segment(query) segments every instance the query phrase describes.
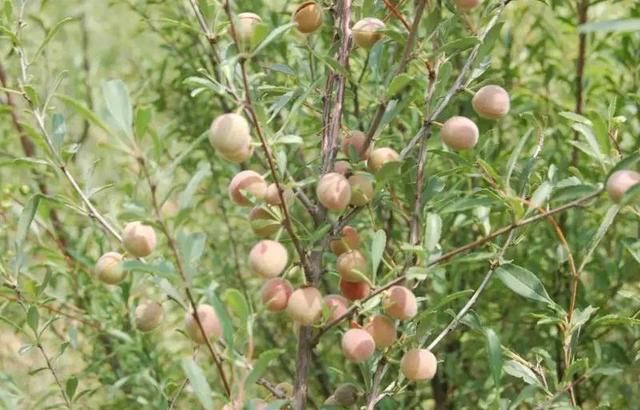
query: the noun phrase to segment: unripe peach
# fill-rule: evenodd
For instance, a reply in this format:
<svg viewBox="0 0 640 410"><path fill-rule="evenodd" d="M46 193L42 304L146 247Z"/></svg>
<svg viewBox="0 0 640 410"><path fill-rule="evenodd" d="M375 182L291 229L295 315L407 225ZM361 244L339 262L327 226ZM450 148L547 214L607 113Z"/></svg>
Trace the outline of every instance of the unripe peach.
<svg viewBox="0 0 640 410"><path fill-rule="evenodd" d="M276 233L281 228L281 223L268 211L260 207L254 207L249 214L249 219L252 231L257 235L261 237L268 237Z"/></svg>
<svg viewBox="0 0 640 410"><path fill-rule="evenodd" d="M509 112L510 106L510 99L509 95L505 89L497 85L488 85L481 88L477 91L472 99L472 105L474 109L481 117L489 119L498 119L504 117Z"/></svg>
<svg viewBox="0 0 640 410"><path fill-rule="evenodd" d="M288 262L288 253L286 248L278 242L266 239L258 242L251 250L249 254L249 264L252 271L260 276L269 278L277 276L284 270Z"/></svg>
<svg viewBox="0 0 640 410"><path fill-rule="evenodd" d="M343 295L348 299L352 301L360 300L365 298L369 295L370 291L370 285L366 282L351 282L340 279L339 284L340 289Z"/></svg>
<svg viewBox="0 0 640 410"><path fill-rule="evenodd" d="M223 158L231 162L237 163L241 163L246 161L251 158L254 152L254 148L251 144L251 140L249 136L247 139L246 144L237 150L226 152L222 152L220 153Z"/></svg>
<svg viewBox="0 0 640 410"><path fill-rule="evenodd" d="M371 335L363 329L350 329L343 335L341 345L343 353L348 360L355 363L359 363L365 361L373 355L375 348L375 343Z"/></svg>
<svg viewBox="0 0 640 410"><path fill-rule="evenodd" d="M357 249L360 245L360 240L359 236L357 232L354 227L348 226L342 227L342 229L340 238L330 241L330 249L336 256L340 256L342 254L351 250Z"/></svg>
<svg viewBox="0 0 640 410"><path fill-rule="evenodd" d="M320 28L323 22L323 11L320 5L313 1L307 1L298 7L295 11L293 17L297 29L302 33L311 33Z"/></svg>
<svg viewBox="0 0 640 410"><path fill-rule="evenodd" d="M375 43L381 39L383 34L382 32L385 28L385 23L376 18L368 17L360 20L352 26L352 30L354 42L360 47L367 49L370 49Z"/></svg>
<svg viewBox="0 0 640 410"><path fill-rule="evenodd" d="M288 280L280 278L273 278L265 282L261 290L261 299L269 311L278 312L286 309L289 298L293 291L292 287Z"/></svg>
<svg viewBox="0 0 640 410"><path fill-rule="evenodd" d="M340 255L337 260L336 265L336 269L343 280L354 282L363 281L363 275L366 276L369 272L367 260L361 252L357 250L351 250Z"/></svg>
<svg viewBox="0 0 640 410"><path fill-rule="evenodd" d="M350 203L355 206L363 206L370 202L374 195L374 188L373 183L374 179L372 175L367 173L358 173L349 177L348 180L351 187L351 199Z"/></svg>
<svg viewBox="0 0 640 410"><path fill-rule="evenodd" d="M394 161L399 161L400 157L398 153L394 150L387 147L380 148L374 149L371 153L367 162L367 165L371 173L375 173L379 171L386 163Z"/></svg>
<svg viewBox="0 0 640 410"><path fill-rule="evenodd" d="M412 291L403 286L393 286L386 292L383 303L386 313L393 318L400 320L407 320L413 318L417 313L417 301Z"/></svg>
<svg viewBox="0 0 640 410"><path fill-rule="evenodd" d="M344 176L345 176L350 172L351 168L351 166L349 162L345 161L336 161L335 165L334 166L334 172L338 173Z"/></svg>
<svg viewBox="0 0 640 410"><path fill-rule="evenodd" d="M156 237L155 232L152 227L145 225L138 221L131 222L126 225L123 231L122 238L122 244L128 253L135 257L144 257L149 255L156 248Z"/></svg>
<svg viewBox="0 0 640 410"><path fill-rule="evenodd" d="M351 383L345 383L337 386L332 396L335 400L336 404L340 406L348 407L356 404L360 395L360 391L357 386Z"/></svg>
<svg viewBox="0 0 640 410"><path fill-rule="evenodd" d="M483 1L481 0L453 0L454 4L459 8L462 10L469 10L474 8L478 6Z"/></svg>
<svg viewBox="0 0 640 410"><path fill-rule="evenodd" d="M361 131L355 130L346 133L342 143L342 150L344 154L349 158L350 152L352 147L358 155L360 160L366 160L369 156L370 150L370 146L366 151L362 152L367 139L366 134Z"/></svg>
<svg viewBox="0 0 640 410"><path fill-rule="evenodd" d="M294 387L291 383L285 382L280 382L282 383L278 383L275 387L281 392L285 394L285 396L289 397L293 396L294 391Z"/></svg>
<svg viewBox="0 0 640 410"><path fill-rule="evenodd" d="M256 26L260 24L262 21L261 17L254 13L248 12L242 12L244 13L239 13L236 17L234 25L236 38L237 41L242 44L246 44L250 43L252 37L255 30Z"/></svg>
<svg viewBox="0 0 640 410"><path fill-rule="evenodd" d="M218 151L223 154L237 151L246 146L250 138L250 130L248 122L241 115L233 113L226 113L215 118L212 123L210 129L209 140L212 146Z"/></svg>
<svg viewBox="0 0 640 410"><path fill-rule="evenodd" d="M618 202L620 201L627 190L640 182L640 173L630 170L620 170L611 174L606 183L606 190L613 201Z"/></svg>
<svg viewBox="0 0 640 410"><path fill-rule="evenodd" d="M162 321L164 316L163 306L158 303L147 299L138 305L135 310L135 325L138 330L145 332L155 329Z"/></svg>
<svg viewBox="0 0 640 410"><path fill-rule="evenodd" d="M435 376L437 369L437 359L428 349L411 349L404 354L400 363L401 370L405 377L410 380L415 381L430 380Z"/></svg>
<svg viewBox="0 0 640 410"><path fill-rule="evenodd" d="M277 185L274 183L270 183L267 189L264 200L270 205L281 205L281 200L278 191ZM290 204L294 196L293 190L283 188L283 195L286 203Z"/></svg>
<svg viewBox="0 0 640 410"><path fill-rule="evenodd" d="M180 209L180 207L178 203L172 200L168 200L163 203L163 204L160 210L160 211L162 218L171 218L175 217L178 213Z"/></svg>
<svg viewBox="0 0 640 410"><path fill-rule="evenodd" d="M330 312L329 321L333 321L340 317L347 312L349 303L347 299L340 295L328 295L324 297L324 303L327 308Z"/></svg>
<svg viewBox="0 0 640 410"><path fill-rule="evenodd" d="M441 131L441 137L444 143L452 149L455 150L463 150L473 148L477 143L479 135L479 130L475 123L466 117L458 116L454 116L447 120L443 125Z"/></svg>
<svg viewBox="0 0 640 410"><path fill-rule="evenodd" d="M188 336L195 342L199 344L204 344L207 339L216 338L216 339L220 337L222 333L221 325L218 317L212 306L206 304L202 304L198 306L196 311L206 338L203 335L192 310L185 314L185 330Z"/></svg>
<svg viewBox="0 0 640 410"><path fill-rule="evenodd" d="M320 203L329 210L343 211L348 205L351 198L351 189L348 180L340 174L335 172L324 174L319 181L316 190L316 194Z"/></svg>
<svg viewBox="0 0 640 410"><path fill-rule="evenodd" d="M107 284L114 285L122 281L126 275L122 265L123 257L120 253L114 252L107 252L98 259L95 266L95 273L100 281Z"/></svg>
<svg viewBox="0 0 640 410"><path fill-rule="evenodd" d="M383 349L392 345L396 340L396 327L394 321L383 315L376 315L365 325L365 330L370 333L378 349Z"/></svg>
<svg viewBox="0 0 640 410"><path fill-rule="evenodd" d="M321 294L315 287L304 287L294 291L289 298L287 306L287 312L292 319L299 324L308 326L314 323L321 316L322 312L323 299Z"/></svg>
<svg viewBox="0 0 640 410"><path fill-rule="evenodd" d="M238 205L243 206L250 206L247 196L246 198L241 191L247 192L259 199L261 199L265 196L267 188L266 183L261 175L251 170L244 170L235 175L229 185L228 189L231 200Z"/></svg>

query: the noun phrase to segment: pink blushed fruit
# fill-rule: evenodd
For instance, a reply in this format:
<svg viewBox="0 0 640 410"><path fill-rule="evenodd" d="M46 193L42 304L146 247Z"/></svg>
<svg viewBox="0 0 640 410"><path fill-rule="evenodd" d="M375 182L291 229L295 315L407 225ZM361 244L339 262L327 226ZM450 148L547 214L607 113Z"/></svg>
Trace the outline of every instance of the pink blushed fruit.
<svg viewBox="0 0 640 410"><path fill-rule="evenodd" d="M277 276L284 270L288 262L288 253L285 247L278 242L264 239L257 243L251 250L249 254L249 266L253 272L263 277L270 278Z"/></svg>
<svg viewBox="0 0 640 410"><path fill-rule="evenodd" d="M385 147L381 147L373 150L370 155L367 164L369 171L375 174L383 167L386 163L400 160L400 156L396 151L391 148Z"/></svg>
<svg viewBox="0 0 640 410"><path fill-rule="evenodd" d="M330 312L329 321L333 321L340 317L347 312L348 308L349 302L344 296L332 294L324 297L324 303L327 308Z"/></svg>
<svg viewBox="0 0 640 410"><path fill-rule="evenodd" d="M606 189L609 195L614 202L619 202L622 198L627 190L639 183L640 183L640 173L630 170L620 170L611 174L606 183Z"/></svg>
<svg viewBox="0 0 640 410"><path fill-rule="evenodd" d="M366 282L351 282L340 279L339 286L342 294L349 300L354 301L364 299L369 295L370 291L370 285Z"/></svg>
<svg viewBox="0 0 640 410"><path fill-rule="evenodd" d="M417 313L417 301L412 291L403 286L394 286L387 290L384 298L383 305L386 312L390 317L400 320L407 320L413 318Z"/></svg>
<svg viewBox="0 0 640 410"><path fill-rule="evenodd" d="M302 33L306 34L311 33L317 30L322 26L323 20L323 11L320 5L313 1L307 1L299 6L294 12L293 19L296 24L296 28Z"/></svg>
<svg viewBox="0 0 640 410"><path fill-rule="evenodd" d="M356 206L364 206L370 202L374 195L374 178L371 174L365 173L357 173L347 178L351 187L351 197L350 204Z"/></svg>
<svg viewBox="0 0 640 410"><path fill-rule="evenodd" d="M295 290L291 295L287 305L287 312L292 319L299 324L307 326L312 324L321 317L323 301L321 293L315 287L306 287Z"/></svg>
<svg viewBox="0 0 640 410"><path fill-rule="evenodd" d="M434 377L437 371L437 360L433 353L426 349L411 349L404 354L400 363L401 371L407 379L414 381L430 380Z"/></svg>
<svg viewBox="0 0 640 410"><path fill-rule="evenodd" d="M320 179L316 189L316 194L319 201L324 207L330 210L341 211L345 209L349 204L351 197L351 188L347 179L340 174L334 172L323 175Z"/></svg>
<svg viewBox="0 0 640 410"><path fill-rule="evenodd" d="M470 10L478 6L482 3L482 0L453 0L454 3L459 9L464 10Z"/></svg>
<svg viewBox="0 0 640 410"><path fill-rule="evenodd" d="M345 226L342 230L339 238L334 240L330 241L330 249L337 257L344 253L359 248L360 244L360 239L356 229L350 226Z"/></svg>
<svg viewBox="0 0 640 410"><path fill-rule="evenodd" d="M244 190L260 200L266 195L267 185L262 176L254 171L248 170L244 170L235 175L229 185L228 189L231 200L238 205L243 206L249 206L251 205L247 197L242 192Z"/></svg>
<svg viewBox="0 0 640 410"><path fill-rule="evenodd" d="M206 304L202 304L197 307L197 313L204 332L204 337L192 310L185 315L185 330L188 336L195 342L199 344L204 344L207 339L216 338L216 339L220 337L222 333L221 325L218 317L212 306Z"/></svg>
<svg viewBox="0 0 640 410"><path fill-rule="evenodd" d="M128 253L135 257L144 257L149 255L156 248L156 237L155 232L152 227L145 225L142 222L137 221L126 224L122 234L122 244Z"/></svg>
<svg viewBox="0 0 640 410"><path fill-rule="evenodd" d="M466 117L458 116L454 116L447 120L443 125L441 129L441 137L443 141L447 146L456 151L461 150L471 149L477 144L479 136L479 130L475 123Z"/></svg>
<svg viewBox="0 0 640 410"><path fill-rule="evenodd" d="M509 112L510 106L510 99L509 95L505 89L497 85L488 85L481 88L477 91L472 99L472 105L474 109L481 117L489 119L498 119L504 117Z"/></svg>
<svg viewBox="0 0 640 410"><path fill-rule="evenodd" d="M214 119L211 125L209 135L209 140L211 144L216 150L222 154L228 154L239 150L247 145L250 140L250 131L248 122L240 115L233 113L227 113L219 116Z"/></svg>
<svg viewBox="0 0 640 410"><path fill-rule="evenodd" d="M337 260L336 265L336 269L343 280L354 282L363 281L363 275L366 276L369 272L367 260L359 250L351 250L340 255Z"/></svg>
<svg viewBox="0 0 640 410"><path fill-rule="evenodd" d="M376 18L367 17L360 20L353 25L352 30L354 42L360 47L366 49L370 49L382 38L385 27L384 22Z"/></svg>
<svg viewBox="0 0 640 410"><path fill-rule="evenodd" d="M363 149L367 139L366 134L361 131L354 130L347 132L343 140L342 145L342 151L348 159L352 147L358 155L360 160L366 160L369 156L370 148L363 152Z"/></svg>
<svg viewBox="0 0 640 410"><path fill-rule="evenodd" d="M375 342L376 348L381 349L387 348L395 343L396 339L396 327L394 321L383 315L375 315L365 326L365 330L370 333Z"/></svg>
<svg viewBox="0 0 640 410"><path fill-rule="evenodd" d="M281 223L268 211L260 207L254 207L249 214L249 221L253 232L258 236L264 238L268 237L276 233L281 228Z"/></svg>
<svg viewBox="0 0 640 410"><path fill-rule="evenodd" d="M102 282L110 285L114 285L120 283L126 275L126 271L124 271L122 261L123 263L123 257L120 253L114 252L107 252L98 259L94 268L97 278Z"/></svg>
<svg viewBox="0 0 640 410"><path fill-rule="evenodd" d="M135 324L137 329L143 332L147 332L154 329L162 322L164 315L163 306L154 301L146 300L138 305L135 310Z"/></svg>
<svg viewBox="0 0 640 410"><path fill-rule="evenodd" d="M261 290L261 299L268 311L277 312L285 310L287 306L289 298L294 290L288 280L280 278L273 278L266 281Z"/></svg>
<svg viewBox="0 0 640 410"><path fill-rule="evenodd" d="M348 360L355 363L360 363L365 361L371 357L375 349L375 343L371 335L366 331L362 329L350 329L343 335L341 345L343 353Z"/></svg>

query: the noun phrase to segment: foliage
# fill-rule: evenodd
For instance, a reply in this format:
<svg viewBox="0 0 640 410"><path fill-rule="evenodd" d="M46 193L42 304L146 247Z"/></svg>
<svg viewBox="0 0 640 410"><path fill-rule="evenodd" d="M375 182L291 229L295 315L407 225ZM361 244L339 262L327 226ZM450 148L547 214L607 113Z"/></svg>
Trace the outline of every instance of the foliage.
<svg viewBox="0 0 640 410"><path fill-rule="evenodd" d="M320 408L339 384L355 383L361 391L358 406L383 409L450 408L636 408L640 393L640 296L637 188L616 205L602 191L610 172L638 168L640 141L639 3L631 0L485 1L477 9L462 14L450 0L324 0L325 18L321 31L303 37L290 21L297 4L280 0L235 0L225 9L221 0L154 1L5 0L0 11L2 103L0 107L0 276L0 405L4 408L219 408L228 403L223 373L234 398L255 409L251 398L264 398L271 408L306 408L278 383L294 384L297 396L308 383L308 408ZM348 321L329 322L327 310L313 328L296 328L286 313L269 313L259 298L264 279L250 273L248 256L257 239L248 220L249 208L236 206L229 198L226 186L241 169L253 169L297 193L288 209L271 207L283 225L274 237L288 248L290 262L284 275L296 288L313 281L324 294L339 293L336 259L326 245L346 223L358 229L375 296L352 305L353 321L362 324L381 309L383 290L397 282L412 287L420 305L416 318L398 323L398 341L361 365L346 362L339 346ZM375 176L376 194L368 206L327 213L316 204L315 184L333 160L322 142L352 129L375 130L374 145L402 152L402 161L386 164ZM149 257L125 261L126 279L113 287L96 280L94 264L103 253L121 250L119 237L125 224L136 219L154 227L159 245ZM209 144L207 131L214 117L226 112L242 113L251 123L255 154L241 165L224 160ZM386 21L385 37L369 50L351 48L346 66L341 18L345 4L351 4L350 21L372 16ZM194 344L185 334L183 320L193 302L211 304L220 320L222 337L211 346ZM470 104L473 93L486 84L499 84L511 93L511 112L499 121L480 119ZM452 151L441 142L439 125L455 114L472 118L480 128L479 144L470 151ZM408 382L398 366L404 351L427 346L438 358L438 372L431 382ZM239 50L230 34L228 13L251 11L263 17L248 46ZM158 329L146 334L135 329L135 309L145 298L161 302L165 318ZM350 160L355 171L367 169L354 150L337 158ZM587 44L583 74L578 67L580 35ZM412 43L411 24L422 6L424 12ZM256 128L256 119L274 163L270 164ZM580 25L579 8L588 5L588 21ZM344 84L344 103L336 110L341 80ZM300 373L307 352L309 371Z"/></svg>

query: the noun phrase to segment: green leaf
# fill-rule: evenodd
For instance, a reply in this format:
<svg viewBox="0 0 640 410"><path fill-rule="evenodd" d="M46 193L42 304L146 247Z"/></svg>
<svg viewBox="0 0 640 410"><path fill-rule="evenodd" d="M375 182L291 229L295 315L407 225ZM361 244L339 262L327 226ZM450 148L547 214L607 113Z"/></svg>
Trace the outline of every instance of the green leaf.
<svg viewBox="0 0 640 410"><path fill-rule="evenodd" d="M240 323L245 323L248 321L250 312L249 305L243 294L239 290L232 288L225 290L223 295L223 299L226 303L229 308Z"/></svg>
<svg viewBox="0 0 640 410"><path fill-rule="evenodd" d="M541 206L546 202L550 195L553 188L552 184L546 180L539 186L533 194L529 205L529 209L535 209Z"/></svg>
<svg viewBox="0 0 640 410"><path fill-rule="evenodd" d="M193 175L183 192L181 193L179 198L180 208L183 209L188 208L190 205L194 194L199 185L210 173L210 168L203 166Z"/></svg>
<svg viewBox="0 0 640 410"><path fill-rule="evenodd" d="M601 163L604 162L604 158L598 142L595 136L591 127L585 124L581 123L574 123L572 126L573 129L577 131L584 136L591 151L594 155Z"/></svg>
<svg viewBox="0 0 640 410"><path fill-rule="evenodd" d="M487 341L487 353L489 360L489 364L494 381L496 386L500 386L500 383L502 375L503 362L501 349L501 345L497 334L490 328L486 330L485 334Z"/></svg>
<svg viewBox="0 0 640 410"><path fill-rule="evenodd" d="M563 111L565 112L560 112L559 115L572 121L582 123L588 126L592 126L593 125L591 121L587 118L579 114L573 112L567 111Z"/></svg>
<svg viewBox="0 0 640 410"><path fill-rule="evenodd" d="M127 260L123 262L123 269L127 271L136 271L165 276L170 276L176 273L174 270L168 263L164 262L152 263L148 263L137 260Z"/></svg>
<svg viewBox="0 0 640 410"><path fill-rule="evenodd" d="M134 125L135 129L135 136L139 139L143 137L147 131L151 120L151 114L152 112L151 107L140 107L136 108Z"/></svg>
<svg viewBox="0 0 640 410"><path fill-rule="evenodd" d="M480 43L480 41L477 37L473 36L468 37L460 38L453 40L441 47L440 51L444 53L449 58L456 54L464 51L471 48Z"/></svg>
<svg viewBox="0 0 640 410"><path fill-rule="evenodd" d="M248 386L253 385L265 372L272 361L285 352L283 349L272 349L261 353L258 359L254 364L253 368L247 377L245 384Z"/></svg>
<svg viewBox="0 0 640 410"><path fill-rule="evenodd" d="M65 121L63 116L58 113L54 113L52 117L52 128L51 133L52 141L55 151L59 153L64 141L65 136L67 131Z"/></svg>
<svg viewBox="0 0 640 410"><path fill-rule="evenodd" d="M111 131L105 122L103 121L92 111L83 103L68 96L60 94L56 94L56 97L62 101L65 105L74 110L86 120L92 124L98 127L111 134Z"/></svg>
<svg viewBox="0 0 640 410"><path fill-rule="evenodd" d="M27 323L32 330L37 334L38 333L39 317L39 313L36 307L34 306L30 306L27 312Z"/></svg>
<svg viewBox="0 0 640 410"><path fill-rule="evenodd" d="M271 31L269 35L259 44L251 54L251 58L256 55L279 36L287 31L291 28L295 26L295 22L291 22L278 27Z"/></svg>
<svg viewBox="0 0 640 410"><path fill-rule="evenodd" d="M376 273L379 265L382 259L386 244L386 234L384 230L380 229L374 235L372 240L371 251L371 255L372 271L375 283Z"/></svg>
<svg viewBox="0 0 640 410"><path fill-rule="evenodd" d="M271 401L264 410L278 410L282 409L285 405L289 403L289 400L281 399L279 400Z"/></svg>
<svg viewBox="0 0 640 410"><path fill-rule="evenodd" d="M405 73L403 73L393 78L387 89L387 96L392 97L413 81L413 77Z"/></svg>
<svg viewBox="0 0 640 410"><path fill-rule="evenodd" d="M581 272L589 261L593 253L611 226L620 210L620 205L615 204L610 206L601 223L596 233L592 236L590 241L586 248L583 258L578 271Z"/></svg>
<svg viewBox="0 0 640 410"><path fill-rule="evenodd" d="M504 371L508 374L514 377L522 379L526 384L542 387L540 382L533 371L529 368L518 362L514 360L508 360L504 365Z"/></svg>
<svg viewBox="0 0 640 410"><path fill-rule="evenodd" d="M184 265L186 271L189 276L192 276L197 269L200 260L204 252L207 236L203 233L196 233L188 234L180 233L177 238L178 246Z"/></svg>
<svg viewBox="0 0 640 410"><path fill-rule="evenodd" d="M510 264L504 264L496 269L495 275L510 289L516 293L524 297L541 302L547 303L553 305L554 303L549 296L542 283L537 276L528 270L516 265Z"/></svg>
<svg viewBox="0 0 640 410"><path fill-rule="evenodd" d="M189 380L195 394L204 409L209 410L213 410L212 392L205 375L203 371L192 358L184 358L182 361L182 367L186 375Z"/></svg>
<svg viewBox="0 0 640 410"><path fill-rule="evenodd" d="M35 194L30 198L24 206L21 213L16 230L15 242L16 244L16 248L20 253L22 250L23 244L26 239L28 232L30 226L35 216L38 207L40 202L41 196L40 194Z"/></svg>
<svg viewBox="0 0 640 410"><path fill-rule="evenodd" d="M74 396L75 395L78 384L78 380L75 376L71 376L67 381L65 387L65 391L67 396L70 401L72 401Z"/></svg>
<svg viewBox="0 0 640 410"><path fill-rule="evenodd" d="M440 240L442 227L442 221L441 217L437 214L433 213L428 213L426 218L425 229L425 247L427 251L432 252L436 250Z"/></svg>
<svg viewBox="0 0 640 410"><path fill-rule="evenodd" d="M103 83L102 90L108 112L115 121L119 128L123 132L128 136L132 136L132 107L128 90L123 81L119 80L111 80Z"/></svg>
<svg viewBox="0 0 640 410"><path fill-rule="evenodd" d="M231 319L226 309L218 297L214 292L211 292L211 297L212 305L220 321L222 327L223 335L226 344L228 349L233 349L233 338L234 332Z"/></svg>
<svg viewBox="0 0 640 410"><path fill-rule="evenodd" d="M33 63L39 56L47 45L51 40L64 25L75 20L75 18L71 17L66 17L55 24L47 33L43 41L34 54L31 63Z"/></svg>
<svg viewBox="0 0 640 410"><path fill-rule="evenodd" d="M620 19L589 23L583 24L578 27L579 32L583 33L600 32L631 32L640 31L640 18L632 18L630 19Z"/></svg>

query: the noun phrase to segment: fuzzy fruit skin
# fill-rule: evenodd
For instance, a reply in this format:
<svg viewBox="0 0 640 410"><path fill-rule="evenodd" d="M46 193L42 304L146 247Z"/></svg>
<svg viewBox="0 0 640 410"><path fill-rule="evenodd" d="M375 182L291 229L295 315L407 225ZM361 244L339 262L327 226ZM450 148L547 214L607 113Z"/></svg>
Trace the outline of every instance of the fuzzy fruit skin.
<svg viewBox="0 0 640 410"><path fill-rule="evenodd" d="M254 273L266 278L272 278L278 276L285 268L288 262L288 254L287 250L283 245L276 241L266 239L258 242L251 250L249 254L249 266Z"/></svg>
<svg viewBox="0 0 640 410"><path fill-rule="evenodd" d="M630 170L620 170L611 174L606 184L606 189L609 195L614 202L619 202L622 198L627 190L640 182L640 173Z"/></svg>
<svg viewBox="0 0 640 410"><path fill-rule="evenodd" d="M231 200L238 205L243 206L249 206L251 205L247 198L240 192L242 191L249 192L258 199L264 198L267 189L267 185L262 176L254 171L248 170L244 170L235 175L229 185L228 189Z"/></svg>
<svg viewBox="0 0 640 410"><path fill-rule="evenodd" d="M479 131L477 125L468 118L460 116L454 116L447 120L443 125L441 131L441 137L443 141L447 146L456 151L460 150L471 149L477 144L479 136Z"/></svg>
<svg viewBox="0 0 640 410"><path fill-rule="evenodd" d="M394 161L398 161L400 158L399 154L394 150L390 148L386 147L382 147L373 150L370 155L367 164L369 171L375 174L382 168L384 164Z"/></svg>
<svg viewBox="0 0 640 410"><path fill-rule="evenodd" d="M363 148L367 138L365 133L357 130L353 130L348 132L345 136L342 143L342 151L345 156L349 158L350 149L351 145L359 155L359 160L366 160L369 156L370 150L370 146L366 151L362 152L362 148Z"/></svg>
<svg viewBox="0 0 640 410"><path fill-rule="evenodd" d="M135 310L135 324L137 329L143 332L147 332L156 328L162 321L164 317L164 312L161 304L153 301L147 300L138 305Z"/></svg>
<svg viewBox="0 0 640 410"><path fill-rule="evenodd" d="M372 199L374 195L374 188L373 183L374 179L372 175L367 173L358 173L349 177L348 180L351 187L351 199L350 204L356 206L363 206L369 203Z"/></svg>
<svg viewBox="0 0 640 410"><path fill-rule="evenodd" d="M332 396L337 404L337 405L346 407L351 406L357 403L360 393L359 389L356 385L349 383L345 383L337 386Z"/></svg>
<svg viewBox="0 0 640 410"><path fill-rule="evenodd" d="M367 17L360 20L352 26L352 30L354 42L360 47L365 49L369 49L375 45L382 37L383 33L382 32L385 28L385 23L376 18Z"/></svg>
<svg viewBox="0 0 640 410"><path fill-rule="evenodd" d="M222 333L221 325L216 313L212 306L206 304L202 304L197 307L197 313L201 323L207 339L211 339L212 337L219 338ZM206 340L203 336L199 326L193 314L193 310L185 314L185 330L188 336L195 342L199 344L204 344Z"/></svg>
<svg viewBox="0 0 640 410"><path fill-rule="evenodd" d="M342 229L340 238L330 241L330 249L336 256L340 256L342 254L351 250L354 250L360 247L360 238L357 232L352 226L346 226Z"/></svg>
<svg viewBox="0 0 640 410"><path fill-rule="evenodd" d="M344 296L332 294L324 297L324 303L330 312L329 321L333 321L340 317L347 312L348 308L349 302Z"/></svg>
<svg viewBox="0 0 640 410"><path fill-rule="evenodd" d="M354 282L362 281L362 275L368 275L368 264L366 259L360 251L356 250L351 250L340 255L337 260L336 265L336 269L343 280Z"/></svg>
<svg viewBox="0 0 640 410"><path fill-rule="evenodd" d="M349 162L345 161L336 161L335 165L334 166L334 172L338 173L344 176L345 176L350 172L351 168L351 166Z"/></svg>
<svg viewBox="0 0 640 410"><path fill-rule="evenodd" d="M152 253L156 246L156 237L155 232L152 227L145 225L138 221L127 223L123 231L122 238L122 244L128 253L135 257L145 257Z"/></svg>
<svg viewBox="0 0 640 410"><path fill-rule="evenodd" d="M178 213L180 211L180 207L178 203L172 200L168 200L163 203L163 204L160 210L161 217L166 219L175 217Z"/></svg>
<svg viewBox="0 0 640 410"><path fill-rule="evenodd" d="M482 3L482 0L453 0L454 4L459 8L462 10L470 10L476 7Z"/></svg>
<svg viewBox="0 0 640 410"><path fill-rule="evenodd" d="M395 322L386 316L382 315L376 315L365 325L365 330L370 333L375 343L377 349L384 349L392 345L397 340Z"/></svg>
<svg viewBox="0 0 640 410"><path fill-rule="evenodd" d="M413 318L417 313L417 301L412 291L403 286L393 286L388 290L383 303L386 313L392 318L400 320L407 320Z"/></svg>
<svg viewBox="0 0 640 410"><path fill-rule="evenodd" d="M277 312L285 310L289 299L293 291L293 288L288 280L280 278L273 278L266 281L261 290L261 300L268 310L272 312Z"/></svg>
<svg viewBox="0 0 640 410"><path fill-rule="evenodd" d="M214 119L211 125L209 135L209 140L211 144L216 150L222 154L228 154L239 150L247 145L250 138L250 130L248 122L241 115L233 113L227 113L219 116Z"/></svg>
<svg viewBox="0 0 640 410"><path fill-rule="evenodd" d="M351 282L340 279L339 286L342 293L346 298L352 301L360 300L365 298L369 295L370 291L370 285L366 282Z"/></svg>
<svg viewBox="0 0 640 410"><path fill-rule="evenodd" d="M321 293L315 287L306 287L295 290L290 296L287 307L287 312L292 319L299 324L308 326L312 324L321 317L323 301Z"/></svg>
<svg viewBox="0 0 640 410"><path fill-rule="evenodd" d="M221 156L228 161L236 163L241 163L246 161L251 158L254 152L254 148L251 144L251 139L248 137L245 144L237 150L228 152L221 153Z"/></svg>
<svg viewBox="0 0 640 410"><path fill-rule="evenodd" d="M122 281L126 275L122 265L123 257L120 253L114 252L107 252L98 259L95 266L95 273L100 281L107 284L114 285Z"/></svg>
<svg viewBox="0 0 640 410"><path fill-rule="evenodd" d="M236 17L235 28L235 32L237 41L242 44L246 44L250 43L252 37L256 26L262 22L262 20L260 16L254 13L248 12L239 13Z"/></svg>
<svg viewBox="0 0 640 410"><path fill-rule="evenodd" d="M481 88L477 91L472 99L472 105L474 109L481 117L489 119L498 119L503 117L510 111L510 99L509 95L505 89L497 85L488 85Z"/></svg>
<svg viewBox="0 0 640 410"><path fill-rule="evenodd" d="M280 229L281 225L268 211L260 207L254 207L249 214L249 219L252 231L258 236L264 238L268 237L276 233Z"/></svg>
<svg viewBox="0 0 640 410"><path fill-rule="evenodd" d="M264 199L267 204L272 205L280 205L282 202L278 193L278 189L276 183L272 183L268 185ZM287 205L291 203L294 197L294 193L291 189L287 189L283 188L283 194L285 201Z"/></svg>
<svg viewBox="0 0 640 410"><path fill-rule="evenodd" d="M349 182L343 175L335 172L325 174L321 177L316 188L316 194L320 203L329 210L342 211L348 206L351 199L351 188Z"/></svg>
<svg viewBox="0 0 640 410"><path fill-rule="evenodd" d="M296 28L302 33L308 34L318 30L322 25L324 17L322 7L314 1L307 1L298 7L294 13L293 19L296 24Z"/></svg>
<svg viewBox="0 0 640 410"><path fill-rule="evenodd" d="M410 380L415 381L430 380L435 376L437 369L437 359L428 349L411 349L404 354L400 363L401 370L405 377Z"/></svg>
<svg viewBox="0 0 640 410"><path fill-rule="evenodd" d="M363 329L350 329L343 335L341 345L343 353L348 360L355 363L361 363L371 357L375 349L375 343L371 335Z"/></svg>

